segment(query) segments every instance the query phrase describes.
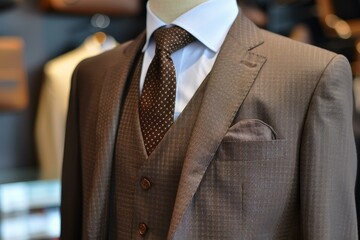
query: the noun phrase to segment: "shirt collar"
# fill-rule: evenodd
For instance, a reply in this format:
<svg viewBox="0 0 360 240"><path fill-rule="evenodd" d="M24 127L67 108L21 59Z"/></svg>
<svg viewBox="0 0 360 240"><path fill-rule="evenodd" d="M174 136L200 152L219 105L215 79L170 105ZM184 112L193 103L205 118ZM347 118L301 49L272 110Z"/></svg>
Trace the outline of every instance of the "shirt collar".
<svg viewBox="0 0 360 240"><path fill-rule="evenodd" d="M226 36L238 13L239 12L237 4L235 0L209 0L184 13L168 25L175 25L183 28L195 37L208 48L214 52L218 52L225 39ZM148 2L147 7L147 17L146 42L143 51L147 50L152 35L156 29L167 25L167 24L157 17L151 10Z"/></svg>

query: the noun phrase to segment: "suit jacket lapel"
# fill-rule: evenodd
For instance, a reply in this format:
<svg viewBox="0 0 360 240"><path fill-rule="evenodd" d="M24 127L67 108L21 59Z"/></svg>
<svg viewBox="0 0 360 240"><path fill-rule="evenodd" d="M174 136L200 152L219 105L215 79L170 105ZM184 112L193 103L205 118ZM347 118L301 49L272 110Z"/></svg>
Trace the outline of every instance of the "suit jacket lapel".
<svg viewBox="0 0 360 240"><path fill-rule="evenodd" d="M260 36L260 31L247 19L240 13L230 30L212 70L199 114L190 141L184 163L173 214L168 235L168 239L173 239L177 228L197 189L202 179L204 174L223 138L250 89L255 79L266 60L264 57L251 53L250 50L261 44L263 41Z"/></svg>
<svg viewBox="0 0 360 240"><path fill-rule="evenodd" d="M120 47L117 54L116 59L114 58L115 63L108 69L106 73L100 98L97 122L96 135L96 155L94 161L94 172L90 173L92 181L89 186L89 202L88 211L84 212L89 215L84 219L89 222L89 226L102 226L99 228L90 228L87 234L95 239L103 239L105 238L108 215L108 200L109 196L112 162L114 151L115 141L118 125L120 109L124 95L124 91L128 77L131 72L135 60L145 41L145 34L143 33L126 47Z"/></svg>

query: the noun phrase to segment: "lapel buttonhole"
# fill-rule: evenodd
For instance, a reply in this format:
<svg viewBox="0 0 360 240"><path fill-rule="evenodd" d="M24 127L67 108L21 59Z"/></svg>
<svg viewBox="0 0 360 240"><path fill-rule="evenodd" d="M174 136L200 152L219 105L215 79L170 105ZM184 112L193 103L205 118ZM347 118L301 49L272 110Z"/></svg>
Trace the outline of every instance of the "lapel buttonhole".
<svg viewBox="0 0 360 240"><path fill-rule="evenodd" d="M241 62L240 63L245 65L246 66L250 68L254 68L258 65L256 63L248 62L250 61L241 60Z"/></svg>

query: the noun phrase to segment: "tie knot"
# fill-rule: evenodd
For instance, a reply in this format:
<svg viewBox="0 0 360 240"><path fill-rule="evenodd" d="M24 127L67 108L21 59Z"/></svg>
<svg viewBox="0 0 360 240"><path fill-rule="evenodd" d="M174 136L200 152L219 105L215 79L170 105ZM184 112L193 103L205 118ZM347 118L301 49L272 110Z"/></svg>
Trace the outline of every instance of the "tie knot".
<svg viewBox="0 0 360 240"><path fill-rule="evenodd" d="M170 53L170 54L184 47L194 41L195 39L192 35L185 30L179 27L175 26L168 28L161 28L155 31L154 36L157 50L158 49L164 50L166 51Z"/></svg>

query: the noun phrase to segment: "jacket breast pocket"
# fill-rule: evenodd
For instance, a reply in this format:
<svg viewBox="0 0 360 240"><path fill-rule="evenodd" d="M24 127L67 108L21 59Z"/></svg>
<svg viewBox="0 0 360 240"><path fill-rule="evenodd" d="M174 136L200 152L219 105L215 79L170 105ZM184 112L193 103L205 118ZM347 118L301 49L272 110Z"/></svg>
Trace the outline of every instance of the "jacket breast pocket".
<svg viewBox="0 0 360 240"><path fill-rule="evenodd" d="M242 119L229 128L228 133L226 133L218 150L218 161L253 161L260 160L283 159L286 157L286 150L287 140L281 139L275 130L270 125L259 119Z"/></svg>
<svg viewBox="0 0 360 240"><path fill-rule="evenodd" d="M296 145L287 139L281 138L272 127L260 120L252 119L246 119L236 123L229 129L219 147L213 161L208 170L208 175L204 180L207 184L202 184L216 187L213 191L222 199L229 202L229 209L239 209L239 218L241 219L243 226L253 226L254 224L262 227L256 232L256 236L267 236L267 229L274 229L274 224L281 222L287 208L292 209L296 203L298 182L297 181L298 165L296 159Z"/></svg>
<svg viewBox="0 0 360 240"><path fill-rule="evenodd" d="M298 188L298 166L294 149L287 139L279 139L267 141L242 141L222 142L217 153L209 172L218 186L219 195L223 195L225 200L229 195L233 199L237 199L241 204L241 218L244 225L252 226L255 223L263 227L263 229L273 229L275 224L282 221L283 214L286 208L292 209L296 203ZM256 234L263 234L260 230Z"/></svg>
<svg viewBox="0 0 360 240"><path fill-rule="evenodd" d="M260 141L226 141L222 142L218 150L218 161L261 161L282 160L286 159L289 150L288 141L285 139L276 139L278 140Z"/></svg>
<svg viewBox="0 0 360 240"><path fill-rule="evenodd" d="M223 142L237 142L242 141L240 142L251 141L268 141L275 140L280 138L274 129L268 124L261 120L257 119L242 119L229 128L228 132L224 135Z"/></svg>

